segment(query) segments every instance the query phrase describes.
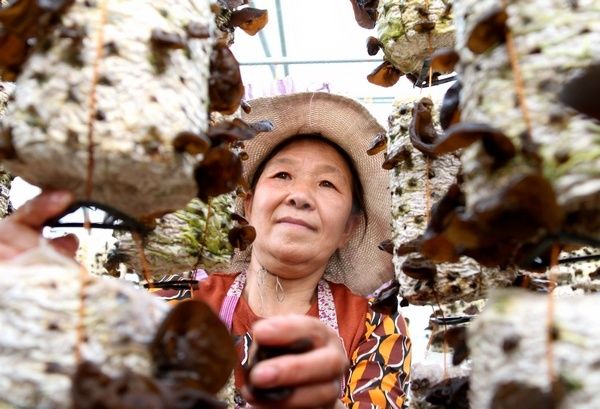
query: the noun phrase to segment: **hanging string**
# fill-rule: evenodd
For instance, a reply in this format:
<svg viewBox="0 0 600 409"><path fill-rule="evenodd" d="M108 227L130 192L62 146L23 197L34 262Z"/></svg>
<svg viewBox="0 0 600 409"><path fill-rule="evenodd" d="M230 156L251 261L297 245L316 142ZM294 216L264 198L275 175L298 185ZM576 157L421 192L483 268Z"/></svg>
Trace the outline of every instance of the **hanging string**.
<svg viewBox="0 0 600 409"><path fill-rule="evenodd" d="M529 140L526 142L531 142L532 134L532 124L525 94L525 88L518 56L513 35L510 29L507 26L506 35L506 47L513 75L515 89L517 96L519 106L527 131L522 137ZM547 323L547 352L546 356L547 360L549 384L552 385L556 378L553 355L554 327L554 297L552 291L556 283L555 278L555 274L558 263L558 258L560 250L557 244L552 246L550 266L548 272L550 290L548 294ZM508 0L501 0L504 8L506 9L508 5ZM522 140L524 146L526 141Z"/></svg>
<svg viewBox="0 0 600 409"><path fill-rule="evenodd" d="M522 137L531 139L532 135L532 124L526 99L524 83L514 40L511 30L507 26L506 35L506 46L508 55L512 70L515 89L517 95L518 103L526 128L526 134ZM508 4L507 0L501 0L504 8L506 8Z"/></svg>
<svg viewBox="0 0 600 409"><path fill-rule="evenodd" d="M90 202L93 190L93 177L95 161L94 154L94 122L96 117L97 101L97 96L96 92L99 79L99 72L100 66L104 53L104 30L107 20L107 0L103 0L100 4L100 19L96 42L96 52L93 63L92 70L92 75L90 87L90 92L88 97L87 140L87 155L88 153L86 184L85 189L85 199ZM90 231L91 225L88 212L84 208L84 223L87 230Z"/></svg>
<svg viewBox="0 0 600 409"><path fill-rule="evenodd" d="M87 126L88 132L87 136L88 142L88 156L87 173L85 195L88 201L91 197L93 186L92 178L94 166L93 146L94 120L96 108L96 90L99 74L98 74L100 62L103 55L103 48L104 28L106 24L107 6L107 0L103 0L100 4L100 18L96 43L96 53L93 64L93 68L88 101L88 119ZM79 269L79 280L80 284L78 316L76 331L75 358L76 366L82 361L82 345L86 339L85 322L85 313L86 291L89 280L89 274L82 265ZM84 225L88 232L91 233L91 224L89 214L86 208L84 208Z"/></svg>

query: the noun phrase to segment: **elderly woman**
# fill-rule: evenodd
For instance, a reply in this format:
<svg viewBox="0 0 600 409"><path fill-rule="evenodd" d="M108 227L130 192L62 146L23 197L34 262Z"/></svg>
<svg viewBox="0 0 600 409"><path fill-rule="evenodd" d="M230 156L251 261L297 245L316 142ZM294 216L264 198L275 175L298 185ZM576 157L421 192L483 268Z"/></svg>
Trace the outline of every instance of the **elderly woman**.
<svg viewBox="0 0 600 409"><path fill-rule="evenodd" d="M202 281L194 296L208 302L238 338L241 366L235 370L236 386L242 391L238 401L241 407L245 401L254 407L300 408L346 407L357 408L403 407L410 365L410 345L404 320L400 315L390 316L372 311L365 296L393 275L390 255L377 249L377 244L390 236L390 199L387 190L387 176L381 168L381 159L367 156L366 151L373 137L383 130L365 108L350 99L324 93L306 93L257 100L252 103L252 112L246 120L269 119L276 129L246 144L249 157L245 164L245 175L251 188L241 204L246 217L258 232L251 249L235 256L229 274L213 274ZM70 196L56 192L41 195L0 224L0 257L10 257L36 244L41 222L63 210L69 204ZM251 343L265 347L286 347L305 340L306 349L300 353L284 354L261 361L245 376L241 367L248 363ZM72 253L77 246L70 237L53 241L61 251ZM265 399L264 390L281 392L277 401Z"/></svg>

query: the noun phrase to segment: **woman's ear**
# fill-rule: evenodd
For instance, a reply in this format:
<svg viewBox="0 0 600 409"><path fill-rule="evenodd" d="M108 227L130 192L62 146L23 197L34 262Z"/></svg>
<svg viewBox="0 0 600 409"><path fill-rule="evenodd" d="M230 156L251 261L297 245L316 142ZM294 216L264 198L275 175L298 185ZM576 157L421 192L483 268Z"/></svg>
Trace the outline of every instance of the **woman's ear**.
<svg viewBox="0 0 600 409"><path fill-rule="evenodd" d="M339 247L340 249L346 247L346 246L358 228L360 224L361 215L352 213L349 217L347 222L343 233L341 238Z"/></svg>

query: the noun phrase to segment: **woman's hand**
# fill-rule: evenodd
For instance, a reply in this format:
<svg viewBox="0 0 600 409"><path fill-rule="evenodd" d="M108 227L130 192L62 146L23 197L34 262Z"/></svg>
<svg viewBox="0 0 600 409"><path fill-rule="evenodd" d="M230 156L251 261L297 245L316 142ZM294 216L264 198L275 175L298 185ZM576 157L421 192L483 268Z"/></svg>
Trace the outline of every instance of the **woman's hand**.
<svg viewBox="0 0 600 409"><path fill-rule="evenodd" d="M259 362L252 369L249 375L249 383L258 388L269 388L286 386L294 389L291 395L283 401L271 402L257 401L256 397L251 395L246 387L242 392L246 400L255 408L331 408L341 404L338 400L341 388L341 378L346 373L349 363L339 337L334 331L316 318L300 315L288 315L268 318L256 323L253 328L253 342L266 346L285 346L301 339L309 339L314 347L306 353L283 355Z"/></svg>
<svg viewBox="0 0 600 409"><path fill-rule="evenodd" d="M51 218L59 215L66 210L73 200L73 196L69 192L61 191L48 191L40 194L26 203L9 216L0 222L0 260L6 260L14 257L21 253L38 246L42 237L41 233L44 222ZM61 237L48 240L56 250L70 257L74 257L78 246L77 236L69 234Z"/></svg>

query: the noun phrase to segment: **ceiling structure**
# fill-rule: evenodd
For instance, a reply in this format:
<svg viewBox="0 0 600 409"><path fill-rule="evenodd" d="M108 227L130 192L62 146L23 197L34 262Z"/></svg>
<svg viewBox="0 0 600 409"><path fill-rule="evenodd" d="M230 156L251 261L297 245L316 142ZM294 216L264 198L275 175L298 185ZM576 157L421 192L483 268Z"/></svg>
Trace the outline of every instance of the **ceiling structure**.
<svg viewBox="0 0 600 409"><path fill-rule="evenodd" d="M280 92L274 88L283 86L298 91L324 89L361 100L384 125L391 110L391 103L396 98L410 98L437 92L448 87L437 87L433 90L422 90L414 87L405 77L393 86L386 89L367 82L366 76L383 61L383 52L372 57L367 54L366 41L369 36L377 36L376 29L368 30L360 27L355 21L350 0L253 0L248 3L253 7L269 10L269 24L253 38L240 30L236 30L235 42L231 48L240 63L243 80L248 89L249 97L258 97Z"/></svg>

